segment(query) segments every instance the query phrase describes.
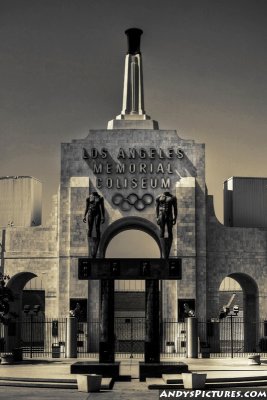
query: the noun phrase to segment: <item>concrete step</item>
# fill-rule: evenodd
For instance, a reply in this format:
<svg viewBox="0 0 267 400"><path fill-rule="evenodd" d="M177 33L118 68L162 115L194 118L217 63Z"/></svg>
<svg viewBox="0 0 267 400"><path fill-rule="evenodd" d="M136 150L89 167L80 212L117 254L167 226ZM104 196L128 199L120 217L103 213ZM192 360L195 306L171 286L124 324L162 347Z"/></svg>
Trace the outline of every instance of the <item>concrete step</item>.
<svg viewBox="0 0 267 400"><path fill-rule="evenodd" d="M207 378L206 382L209 383L224 383L225 381L230 382L237 382L258 381L263 381L267 379L267 370L266 372L266 376L257 376L229 377L225 377ZM183 382L182 379L182 375L180 374L163 374L162 377L163 381L167 384L179 384Z"/></svg>
<svg viewBox="0 0 267 400"><path fill-rule="evenodd" d="M59 379L27 378L16 378L6 377L8 378L0 377L0 386L24 387L45 388L69 389L76 389L78 388L76 379ZM114 382L112 378L102 378L101 386L101 390L109 390L113 388Z"/></svg>
<svg viewBox="0 0 267 400"><path fill-rule="evenodd" d="M181 374L163 374L162 377L163 381L167 384L178 384L182 383L182 378Z"/></svg>
<svg viewBox="0 0 267 400"><path fill-rule="evenodd" d="M59 383L39 382L33 382L17 381L19 380L13 381L7 381L1 380L0 382L0 386L24 387L41 388L47 388L66 389L76 389L78 388L77 383L75 384Z"/></svg>
<svg viewBox="0 0 267 400"><path fill-rule="evenodd" d="M183 389L183 385L182 383L178 384L168 384L161 378L148 378L147 377L146 382L148 386L148 389L152 390L156 390L173 389Z"/></svg>
<svg viewBox="0 0 267 400"><path fill-rule="evenodd" d="M266 376L257 376L243 377L239 377L215 378L209 378L205 381L208 383L223 383L227 381L228 382L239 382L258 381L263 381L267 380L267 373Z"/></svg>
<svg viewBox="0 0 267 400"><path fill-rule="evenodd" d="M267 385L267 380L266 378L263 380L256 380L242 381L238 380L234 381L214 382L206 383L205 388L222 388L229 387L227 388L236 387L251 387L262 386L266 387Z"/></svg>
<svg viewBox="0 0 267 400"><path fill-rule="evenodd" d="M77 379L73 379L53 378L38 378L14 377L4 377L0 376L0 382L3 381L14 381L33 382L47 382L54 383L52 382L59 383L72 383L76 384L77 383Z"/></svg>
<svg viewBox="0 0 267 400"><path fill-rule="evenodd" d="M259 386L263 387L267 386L267 377L253 377L249 377L246 381L236 378L236 380L230 380L226 379L223 381L206 382L205 389L219 388L223 388L227 387L229 388L254 387ZM183 383L172 383L168 384L161 378L147 378L148 389L156 390L173 389L183 389Z"/></svg>

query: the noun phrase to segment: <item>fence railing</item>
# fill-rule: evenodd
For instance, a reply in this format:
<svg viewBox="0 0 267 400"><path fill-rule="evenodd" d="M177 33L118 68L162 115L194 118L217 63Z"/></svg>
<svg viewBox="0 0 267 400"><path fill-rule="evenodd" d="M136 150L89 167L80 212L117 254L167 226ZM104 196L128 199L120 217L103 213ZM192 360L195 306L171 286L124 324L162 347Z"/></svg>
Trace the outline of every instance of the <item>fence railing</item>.
<svg viewBox="0 0 267 400"><path fill-rule="evenodd" d="M244 321L244 319L230 314L229 316L221 320L198 321L198 332L200 343L200 352L208 352L214 357L242 357L248 354L258 353L267 354L267 320L255 321Z"/></svg>
<svg viewBox="0 0 267 400"><path fill-rule="evenodd" d="M255 322L246 322L241 318L231 316L221 320L198 321L199 354L203 357L242 357L248 354L259 353L267 356L267 320ZM29 315L25 318L12 321L6 326L0 325L0 353L7 352L14 348L22 348L25 357L65 357L66 331L67 325L66 318L52 319L44 318L33 315ZM119 317L114 319L115 347L116 358L128 357L133 358L143 358L144 354L145 332L145 318L136 317L124 318ZM186 322L168 321L160 322L160 349L162 358L186 357ZM98 357L100 328L99 321L83 322L77 321L77 345L78 357L85 358Z"/></svg>

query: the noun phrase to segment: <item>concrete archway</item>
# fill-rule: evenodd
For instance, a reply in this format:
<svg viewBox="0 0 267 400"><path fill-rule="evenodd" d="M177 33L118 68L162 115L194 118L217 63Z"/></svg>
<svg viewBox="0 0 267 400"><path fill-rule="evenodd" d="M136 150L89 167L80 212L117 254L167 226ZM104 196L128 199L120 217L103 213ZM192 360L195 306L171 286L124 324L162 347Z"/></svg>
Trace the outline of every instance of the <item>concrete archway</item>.
<svg viewBox="0 0 267 400"><path fill-rule="evenodd" d="M131 216L118 219L109 225L102 234L98 250L98 256L101 258L105 258L107 248L109 244L114 237L120 233L124 231L133 229L142 231L146 233L152 237L158 245L160 252L162 258L162 249L160 239L160 233L158 228L155 224L148 220L140 217L135 217ZM99 303L97 303L97 308L95 299L99 297L99 283L89 280L88 284L89 286L89 291L91 294L88 299L88 320L94 320L98 319L99 311Z"/></svg>
<svg viewBox="0 0 267 400"><path fill-rule="evenodd" d="M157 257L161 257L162 252L161 251L159 234L157 226L141 217L127 217L116 221L108 227L103 236L100 245L100 257L109 257L107 255L112 245L112 241L125 233L126 231L131 232L139 233L139 234L143 233L143 239L148 245L154 246L154 250L156 248ZM145 281L137 281L131 280L131 281L127 280L115 281L115 292L127 291L138 297L138 291L140 296L142 296L140 292L145 292ZM153 258L153 255L138 256L139 248L133 249L128 249L128 244L127 241L123 253L125 258ZM120 253L119 249L116 253ZM134 244L134 241L130 242ZM121 256L115 256L116 258ZM140 243L141 247L142 243Z"/></svg>
<svg viewBox="0 0 267 400"><path fill-rule="evenodd" d="M99 256L104 259L106 250L111 240L117 235L122 232L126 230L132 230L130 229L140 230L146 233L152 237L156 242L160 250L161 258L162 256L162 248L160 240L159 230L157 226L151 222L143 218L139 217L126 217L118 220L112 223L104 232L101 239L99 247Z"/></svg>
<svg viewBox="0 0 267 400"><path fill-rule="evenodd" d="M253 278L248 275L244 273L234 273L229 275L229 276L237 281L240 285L243 291L243 297L244 319L244 351L250 352L252 351L256 351L257 344L258 330L258 317L259 313L258 292L258 288L257 284Z"/></svg>
<svg viewBox="0 0 267 400"><path fill-rule="evenodd" d="M32 279L36 277L37 277L37 275L31 272L20 272L11 277L11 278L8 282L7 286L13 291L14 295L20 293L28 282Z"/></svg>
<svg viewBox="0 0 267 400"><path fill-rule="evenodd" d="M227 275L237 281L240 285L243 291L244 316L244 320L248 319L253 322L258 322L258 307L259 309L258 300L258 286L254 279L247 274L238 272L239 273L232 273Z"/></svg>
<svg viewBox="0 0 267 400"><path fill-rule="evenodd" d="M26 284L32 279L36 277L37 277L37 275L31 272L20 272L11 277L12 278L8 281L7 285L11 290L13 294L15 299L13 303L12 301L11 308L12 312L14 312L18 315L21 316L22 301L22 292Z"/></svg>
<svg viewBox="0 0 267 400"><path fill-rule="evenodd" d="M129 229L131 230L126 230L119 233L110 241L106 250L105 258L160 258L160 250L156 241L148 234L142 231L134 229Z"/></svg>
<svg viewBox="0 0 267 400"><path fill-rule="evenodd" d="M7 286L12 292L14 296L14 301L10 305L10 311L18 315L19 319L21 318L22 300L22 295L23 289L28 282L34 278L38 276L31 272L20 272L11 277L7 284ZM21 337L21 323L20 325L17 320L12 324L14 324L13 335L6 335L7 350L11 351L14 347L19 346Z"/></svg>
<svg viewBox="0 0 267 400"><path fill-rule="evenodd" d="M249 275L240 271L235 273L231 273L227 276L235 280L241 287L243 294L243 322L239 322L245 324L243 325L244 339L244 352L251 352L256 351L258 343L258 327L259 305L259 301L258 286L254 279Z"/></svg>

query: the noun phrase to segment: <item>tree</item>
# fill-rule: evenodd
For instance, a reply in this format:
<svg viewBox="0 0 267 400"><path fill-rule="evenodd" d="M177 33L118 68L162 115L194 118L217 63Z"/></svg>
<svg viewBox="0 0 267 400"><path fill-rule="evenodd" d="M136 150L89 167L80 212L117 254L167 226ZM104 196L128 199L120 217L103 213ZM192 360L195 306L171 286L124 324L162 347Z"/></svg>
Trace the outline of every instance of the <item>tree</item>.
<svg viewBox="0 0 267 400"><path fill-rule="evenodd" d="M10 279L9 275L5 275L1 273L0 274L0 322L6 325L8 324L10 320L9 316L14 316L15 318L16 314L9 311L10 309L10 302L14 301L14 297L12 292L11 289L6 286L7 281Z"/></svg>

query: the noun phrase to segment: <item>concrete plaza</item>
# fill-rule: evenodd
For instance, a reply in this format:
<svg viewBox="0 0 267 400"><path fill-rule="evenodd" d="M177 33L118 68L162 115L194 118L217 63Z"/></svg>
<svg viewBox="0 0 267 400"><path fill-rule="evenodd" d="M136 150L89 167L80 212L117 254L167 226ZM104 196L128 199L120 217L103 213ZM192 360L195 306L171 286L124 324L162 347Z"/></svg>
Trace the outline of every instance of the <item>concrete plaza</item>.
<svg viewBox="0 0 267 400"><path fill-rule="evenodd" d="M0 365L0 399L13 399L20 398L29 400L34 399L79 399L83 400L88 399L94 399L103 400L110 399L120 400L141 399L145 398L149 400L158 399L158 390L148 390L148 385L144 382L139 382L138 375L138 360L135 359L121 360L121 375L132 375L132 382L116 382L112 390L106 390L99 393L82 393L74 388L64 389L60 388L46 387L46 383L43 383L43 387L34 387L38 385L37 380L41 379L53 382L53 380L74 380L76 375L70 375L70 364L78 359L64 359L60 360L48 359L31 360L27 359L22 364L6 365ZM192 372L207 372L207 379L216 378L236 378L241 380L247 377L258 377L267 378L267 360L262 360L262 365L248 365L248 361L246 357L241 357L232 359L228 358L212 359L184 359ZM22 382L18 379L28 379L28 385L33 384L33 387L13 387L14 382L10 380L10 386L2 386L5 378L16 379L18 380L14 383L21 386ZM237 382L237 389L247 390L250 388L239 387ZM264 383L261 387L267 390L267 384Z"/></svg>

